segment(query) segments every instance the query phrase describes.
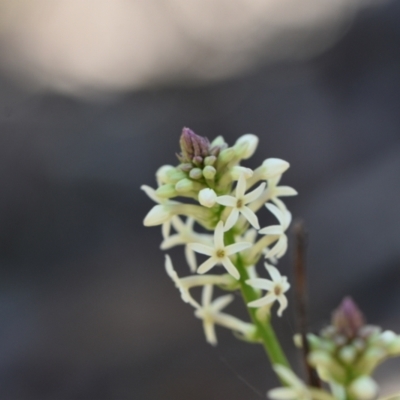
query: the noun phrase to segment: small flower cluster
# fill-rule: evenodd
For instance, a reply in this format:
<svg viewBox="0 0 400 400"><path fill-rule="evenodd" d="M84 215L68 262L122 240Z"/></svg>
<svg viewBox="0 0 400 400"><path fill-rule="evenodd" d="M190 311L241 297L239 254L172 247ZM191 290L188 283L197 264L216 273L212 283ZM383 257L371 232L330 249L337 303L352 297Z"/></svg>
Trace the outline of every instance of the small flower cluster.
<svg viewBox="0 0 400 400"><path fill-rule="evenodd" d="M194 307L196 317L202 319L205 335L208 342L215 345L217 341L214 326L219 325L232 330L242 338L251 341L257 341L260 333L255 319L249 324L221 311L234 299L231 294L213 299L213 286L229 291L240 289L248 295L247 306L257 310L257 318L265 318L274 302L279 302L278 316L281 316L288 303L285 294L290 286L286 277L282 276L274 264L284 255L287 249L287 238L286 233L291 221L291 215L280 197L298 194L293 188L279 185L282 174L289 168L289 164L281 159L271 158L264 161L261 166L254 170L240 165L241 161L250 158L256 150L258 139L255 135L248 134L241 136L231 148L220 135L210 143L206 138L198 136L188 128L183 128L180 140L181 153L177 156L180 163L176 166L164 165L155 173L158 187L154 189L145 185L141 187L156 204L144 219L144 226L162 225L163 240L160 248L164 250L183 244L187 262L193 275L181 279L174 269L170 258L166 255L166 271L180 291L183 300ZM256 213L263 208L268 210L277 218L278 224L261 228ZM255 266L263 255L266 261L264 266L272 279L259 277ZM195 300L189 290L197 285L203 287L201 304ZM207 274L217 266L222 266L226 273L220 274ZM198 266L195 253L204 254L208 258ZM194 231L195 223L213 233L202 233ZM176 197L189 199L189 202L176 201ZM266 292L263 297L262 290Z"/></svg>
<svg viewBox="0 0 400 400"><path fill-rule="evenodd" d="M354 397L364 399L373 399L377 393L378 387L370 376L378 365L388 358L400 355L400 336L390 331L382 332L379 327L365 324L364 317L352 299L347 297L342 302L338 309L333 313L331 325L322 330L319 336L311 334L307 336L311 351L309 355L309 363L316 368L321 379L344 388L348 392Z"/></svg>

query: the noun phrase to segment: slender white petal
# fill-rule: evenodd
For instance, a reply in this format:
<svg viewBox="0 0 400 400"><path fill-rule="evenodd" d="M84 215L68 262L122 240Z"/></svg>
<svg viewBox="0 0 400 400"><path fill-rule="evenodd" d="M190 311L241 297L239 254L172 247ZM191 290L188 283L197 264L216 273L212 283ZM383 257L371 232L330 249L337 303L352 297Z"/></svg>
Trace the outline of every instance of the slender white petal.
<svg viewBox="0 0 400 400"><path fill-rule="evenodd" d="M267 183L263 182L254 190L250 192L244 196L244 200L245 204L251 203L252 202L259 198L262 193L263 192L266 185L266 184Z"/></svg>
<svg viewBox="0 0 400 400"><path fill-rule="evenodd" d="M240 211L243 215L250 223L255 229L259 229L260 228L257 216L256 215L251 209L246 206L243 206Z"/></svg>
<svg viewBox="0 0 400 400"><path fill-rule="evenodd" d="M185 257L191 271L191 272L195 272L197 268L197 264L196 257L194 251L190 247L186 246L185 247Z"/></svg>
<svg viewBox="0 0 400 400"><path fill-rule="evenodd" d="M225 254L228 256L236 253L246 249L252 246L252 244L247 242L238 242L240 243L235 243L231 245L225 247Z"/></svg>
<svg viewBox="0 0 400 400"><path fill-rule="evenodd" d="M261 229L258 233L260 234L269 235L281 235L283 232L282 226L280 225L272 225Z"/></svg>
<svg viewBox="0 0 400 400"><path fill-rule="evenodd" d="M226 221L224 225L224 230L225 232L231 229L236 223L239 217L239 210L235 208L234 207L231 212Z"/></svg>
<svg viewBox="0 0 400 400"><path fill-rule="evenodd" d="M200 265L197 270L197 273L202 274L206 273L218 263L218 261L216 258L212 257L211 257Z"/></svg>
<svg viewBox="0 0 400 400"><path fill-rule="evenodd" d="M161 201L159 197L155 194L155 190L149 186L145 185L143 185L139 188L145 192L150 199L157 203L161 203Z"/></svg>
<svg viewBox="0 0 400 400"><path fill-rule="evenodd" d="M261 298L251 302L247 304L250 307L261 307L274 302L276 300L276 296L272 294L267 294L267 295Z"/></svg>
<svg viewBox="0 0 400 400"><path fill-rule="evenodd" d="M284 225L285 219L284 214L281 209L280 209L276 206L275 205L270 203L266 203L265 205L268 210L277 218L281 225Z"/></svg>
<svg viewBox="0 0 400 400"><path fill-rule="evenodd" d="M166 220L162 225L162 237L165 239L169 236L171 228L171 220Z"/></svg>
<svg viewBox="0 0 400 400"><path fill-rule="evenodd" d="M216 249L223 249L224 247L224 226L223 221L219 221L215 229L214 236L214 244Z"/></svg>
<svg viewBox="0 0 400 400"><path fill-rule="evenodd" d="M207 342L214 346L217 345L217 339L215 331L214 323L210 321L210 322L205 321L203 324L204 331Z"/></svg>
<svg viewBox="0 0 400 400"><path fill-rule="evenodd" d="M298 193L294 188L287 186L280 186L276 188L276 195L277 197L284 196L293 196L298 194Z"/></svg>
<svg viewBox="0 0 400 400"><path fill-rule="evenodd" d="M230 294L224 296L222 296L213 301L212 307L215 312L222 310L224 308L234 300L234 296Z"/></svg>
<svg viewBox="0 0 400 400"><path fill-rule="evenodd" d="M276 282L280 282L282 278L282 277L277 268L271 265L269 265L266 263L265 262L265 266L273 281Z"/></svg>
<svg viewBox="0 0 400 400"><path fill-rule="evenodd" d="M201 254L206 254L204 255L212 256L214 253L214 248L200 243L189 243L188 246L191 249Z"/></svg>
<svg viewBox="0 0 400 400"><path fill-rule="evenodd" d="M244 173L239 176L239 178L236 188L236 198L243 198L246 190L246 180L245 175Z"/></svg>
<svg viewBox="0 0 400 400"><path fill-rule="evenodd" d="M219 204L230 207L235 207L237 203L237 201L235 197L228 195L223 195L225 196L221 196L217 197L216 202Z"/></svg>
<svg viewBox="0 0 400 400"><path fill-rule="evenodd" d="M238 271L229 258L224 258L222 261L222 265L224 266L228 273L230 273L234 278L238 280L240 279L240 275Z"/></svg>
<svg viewBox="0 0 400 400"><path fill-rule="evenodd" d="M288 304L288 302L286 296L282 295L279 295L277 299L280 305L280 306L277 312L277 314L280 318L282 316L282 312L287 308Z"/></svg>
<svg viewBox="0 0 400 400"><path fill-rule="evenodd" d="M160 246L160 249L164 250L169 249L175 246L180 245L185 243L185 240L181 237L183 236L177 235L176 234L171 236L170 236L163 240L163 241Z"/></svg>
<svg viewBox="0 0 400 400"><path fill-rule="evenodd" d="M262 289L265 290L269 291L273 289L274 285L275 284L271 281L267 279L261 278L254 278L246 281L246 283L254 288Z"/></svg>
<svg viewBox="0 0 400 400"><path fill-rule="evenodd" d="M207 306L211 303L213 290L213 286L211 285L205 285L202 292L202 303L203 307L206 306Z"/></svg>

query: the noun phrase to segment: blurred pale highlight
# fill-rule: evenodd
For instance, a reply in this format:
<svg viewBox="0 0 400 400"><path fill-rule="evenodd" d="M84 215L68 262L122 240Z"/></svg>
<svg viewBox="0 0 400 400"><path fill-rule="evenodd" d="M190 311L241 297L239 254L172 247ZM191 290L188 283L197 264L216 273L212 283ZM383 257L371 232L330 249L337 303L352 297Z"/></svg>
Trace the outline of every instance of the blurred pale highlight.
<svg viewBox="0 0 400 400"><path fill-rule="evenodd" d="M373 0L145 0L0 0L0 68L18 81L29 86L80 94L102 91L114 91L138 89L148 86L180 82L197 84L213 80L225 79L246 71L258 64L287 59L307 57L323 50L344 33L358 8L378 2Z"/></svg>

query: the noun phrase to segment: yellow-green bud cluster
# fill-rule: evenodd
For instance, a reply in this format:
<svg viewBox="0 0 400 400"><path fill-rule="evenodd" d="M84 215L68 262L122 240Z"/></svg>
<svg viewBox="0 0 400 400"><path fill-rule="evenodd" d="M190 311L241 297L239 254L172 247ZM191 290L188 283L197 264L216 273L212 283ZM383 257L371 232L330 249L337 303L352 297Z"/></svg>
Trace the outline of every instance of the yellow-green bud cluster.
<svg viewBox="0 0 400 400"><path fill-rule="evenodd" d="M252 155L257 144L258 139L253 135L248 134L243 136L231 147L227 145L222 137L218 137L211 143L205 138L197 135L188 128L184 128L182 132L180 142L181 152L178 156L180 164L176 166L162 166L157 173L157 177L160 185L156 191L156 195L163 199L168 199L180 196L198 199L199 192L203 189L211 188L219 195L226 194L231 191L233 181L238 178L232 172L233 168L239 164L241 160L249 158Z"/></svg>
<svg viewBox="0 0 400 400"><path fill-rule="evenodd" d="M310 348L308 360L311 366L317 369L319 376L325 381L339 384L347 388L358 387L354 382L371 375L375 368L387 358L400 355L400 336L390 331L381 332L381 328L370 325L365 325L362 315L351 299L347 298L333 314L333 324L322 330L319 336L311 334L307 336Z"/></svg>

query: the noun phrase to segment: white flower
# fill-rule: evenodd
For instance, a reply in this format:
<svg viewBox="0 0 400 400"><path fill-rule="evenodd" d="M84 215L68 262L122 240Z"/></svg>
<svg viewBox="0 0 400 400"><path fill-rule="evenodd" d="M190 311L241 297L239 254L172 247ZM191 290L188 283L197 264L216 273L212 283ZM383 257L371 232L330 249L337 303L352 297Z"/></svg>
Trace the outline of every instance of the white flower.
<svg viewBox="0 0 400 400"><path fill-rule="evenodd" d="M255 329L254 325L242 321L232 316L225 313L219 312L234 300L234 295L228 295L222 296L212 301L213 285L206 285L203 287L202 298L202 306L197 308L195 312L195 316L203 320L203 327L207 342L213 345L217 345L217 340L215 330L215 324L218 324L234 331L241 333L246 337L250 337L255 333Z"/></svg>
<svg viewBox="0 0 400 400"><path fill-rule="evenodd" d="M201 205L209 208L215 205L217 197L217 196L214 190L209 188L201 189L198 195L198 200Z"/></svg>
<svg viewBox="0 0 400 400"><path fill-rule="evenodd" d="M214 236L214 247L213 247L199 243L192 243L187 245L196 252L210 256L210 258L200 265L197 271L200 274L204 274L216 265L222 264L229 274L231 274L237 281L240 277L240 274L229 258L229 256L241 251L251 246L251 243L243 242L233 244L226 246L224 244L224 233L223 222L220 220L215 229Z"/></svg>
<svg viewBox="0 0 400 400"><path fill-rule="evenodd" d="M285 208L281 209L270 203L266 203L265 205L268 210L272 212L279 221L280 225L272 225L259 230L260 234L268 235L277 236L278 240L270 250L266 253L266 258L271 259L275 257L279 258L283 256L287 250L288 244L288 240L285 232L290 224L291 220L291 213Z"/></svg>
<svg viewBox="0 0 400 400"><path fill-rule="evenodd" d="M196 259L194 251L188 245L189 243L194 242L199 242L205 244L212 244L211 236L206 234L200 234L193 231L194 218L188 217L185 224L179 217L175 216L171 219L173 227L178 232L164 239L160 246L162 250L168 249L178 245L185 245L185 254L186 260L192 272L196 272L197 266Z"/></svg>
<svg viewBox="0 0 400 400"><path fill-rule="evenodd" d="M287 281L287 277L281 275L277 269L273 266L265 264L265 268L266 267L272 279L272 280L261 278L250 279L246 281L247 284L255 288L266 290L267 294L263 297L247 304L250 307L261 307L274 302L277 301L279 302L280 306L277 312L278 316L282 316L282 312L287 308L288 302L286 296L283 294L290 288L290 284Z"/></svg>
<svg viewBox="0 0 400 400"><path fill-rule="evenodd" d="M148 213L144 219L143 224L146 226L151 226L162 225L162 234L164 238L168 237L169 235L171 224L171 220L173 216L168 206L179 203L171 200L163 199L156 195L154 189L146 185L142 185L141 188L154 202L158 203L158 205L154 206Z"/></svg>
<svg viewBox="0 0 400 400"><path fill-rule="evenodd" d="M247 219L254 228L259 229L259 225L257 216L250 208L245 205L252 202L260 196L264 189L265 183L260 184L258 188L249 193L245 195L246 187L246 179L244 174L241 174L238 181L236 188L236 192L235 197L227 195L217 197L216 202L224 206L233 207L227 219L224 227L224 231L227 231L233 227L237 221L240 213Z"/></svg>
<svg viewBox="0 0 400 400"><path fill-rule="evenodd" d="M265 160L260 168L260 173L261 171L263 175L263 179L267 180L271 178L275 177L279 175L280 177L290 166L290 165L287 161L277 158L270 158Z"/></svg>
<svg viewBox="0 0 400 400"><path fill-rule="evenodd" d="M273 400L312 400L312 396L311 393L305 384L288 368L284 366L275 364L273 367L275 371L282 381L283 381L288 385L287 387L277 388L273 389L268 392L268 396Z"/></svg>
<svg viewBox="0 0 400 400"><path fill-rule="evenodd" d="M165 258L165 267L166 271L169 276L173 281L175 285L179 290L181 294L181 297L183 301L190 304L194 307L197 308L201 306L194 300L190 294L188 287L184 284L177 274L173 267L172 261L168 255L166 255Z"/></svg>

